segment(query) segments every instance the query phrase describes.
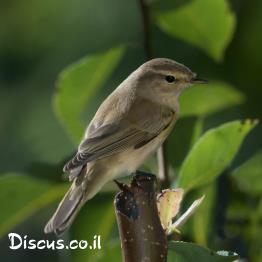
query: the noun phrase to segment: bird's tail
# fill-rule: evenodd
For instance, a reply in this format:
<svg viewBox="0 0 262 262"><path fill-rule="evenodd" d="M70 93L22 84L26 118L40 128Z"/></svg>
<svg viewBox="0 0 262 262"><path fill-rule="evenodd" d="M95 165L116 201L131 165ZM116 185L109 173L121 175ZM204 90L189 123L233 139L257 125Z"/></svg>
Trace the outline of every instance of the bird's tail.
<svg viewBox="0 0 262 262"><path fill-rule="evenodd" d="M43 232L48 233L55 232L56 234L60 234L64 232L71 224L85 202L93 197L109 179L108 173L102 169L97 167L95 169L92 165L88 166L84 165L81 170L77 169L72 171L70 175L73 182L69 190L64 197L58 206L54 214L45 227Z"/></svg>
<svg viewBox="0 0 262 262"><path fill-rule="evenodd" d="M85 203L85 200L84 191L81 185L77 185L74 182L60 203L56 211L44 228L44 232L47 233L55 232L56 234L60 234L64 232L72 223L75 217L84 203Z"/></svg>

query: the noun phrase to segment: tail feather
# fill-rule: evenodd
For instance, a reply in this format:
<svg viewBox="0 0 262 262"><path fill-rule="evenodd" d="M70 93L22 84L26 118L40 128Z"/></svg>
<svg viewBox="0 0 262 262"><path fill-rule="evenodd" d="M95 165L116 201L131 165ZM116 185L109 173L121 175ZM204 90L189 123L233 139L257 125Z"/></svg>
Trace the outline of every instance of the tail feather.
<svg viewBox="0 0 262 262"><path fill-rule="evenodd" d="M85 166L78 170L73 170L71 174L73 181L72 185L58 206L54 214L44 228L44 232L47 233L55 232L56 234L60 234L64 232L72 223L74 219L85 202L93 197L101 188L108 180L109 177L107 172L100 168L95 169L92 165L88 166Z"/></svg>
<svg viewBox="0 0 262 262"><path fill-rule="evenodd" d="M56 234L60 234L64 232L72 223L75 217L80 209L84 203L84 194L83 190L81 186L77 186L73 183L71 187L62 200L59 205L56 211L52 217L46 225L43 232L48 233L55 232Z"/></svg>

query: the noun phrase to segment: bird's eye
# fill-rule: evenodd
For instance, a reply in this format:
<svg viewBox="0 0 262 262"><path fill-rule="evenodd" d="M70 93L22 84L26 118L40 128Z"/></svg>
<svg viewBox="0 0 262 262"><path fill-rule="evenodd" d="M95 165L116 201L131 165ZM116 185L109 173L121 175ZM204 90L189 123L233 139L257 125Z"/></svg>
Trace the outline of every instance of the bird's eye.
<svg viewBox="0 0 262 262"><path fill-rule="evenodd" d="M174 80L176 80L174 76L170 75L167 75L165 78L165 79L168 83L172 83L176 81Z"/></svg>

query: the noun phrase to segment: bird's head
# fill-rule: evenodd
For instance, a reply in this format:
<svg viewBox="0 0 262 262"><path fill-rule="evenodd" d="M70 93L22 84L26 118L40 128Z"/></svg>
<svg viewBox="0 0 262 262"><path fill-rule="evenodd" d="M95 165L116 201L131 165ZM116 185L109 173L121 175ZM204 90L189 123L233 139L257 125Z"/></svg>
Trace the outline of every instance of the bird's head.
<svg viewBox="0 0 262 262"><path fill-rule="evenodd" d="M140 66L135 72L136 78L138 81L138 86L137 91L144 95L155 96L163 97L172 96L178 97L181 92L186 88L194 84L203 84L208 82L202 79L198 78L196 73L193 72L187 67L170 59L162 58L157 58L149 61Z"/></svg>

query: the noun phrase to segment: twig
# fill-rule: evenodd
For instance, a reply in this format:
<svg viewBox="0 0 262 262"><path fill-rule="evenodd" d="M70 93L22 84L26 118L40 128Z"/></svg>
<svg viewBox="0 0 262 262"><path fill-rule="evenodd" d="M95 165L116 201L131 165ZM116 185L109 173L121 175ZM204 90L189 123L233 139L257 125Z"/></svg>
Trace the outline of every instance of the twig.
<svg viewBox="0 0 262 262"><path fill-rule="evenodd" d="M122 248L123 262L139 262L143 261L160 262L165 262L167 259L167 238L161 224L158 213L154 186L156 180L154 175L149 174L137 171L130 185L121 186L121 191L115 198L115 207Z"/></svg>
<svg viewBox="0 0 262 262"><path fill-rule="evenodd" d="M168 188L170 184L167 167L167 164L165 151L166 147L164 143L157 151L158 169L158 175L163 187Z"/></svg>
<svg viewBox="0 0 262 262"><path fill-rule="evenodd" d="M150 19L150 15L148 3L144 0L139 0L140 7L142 16L144 37L144 50L147 60L151 59L155 56L153 56L153 51L151 43ZM164 144L158 149L157 153L158 167L158 175L161 182L163 186L168 187L170 184L169 178L168 176L167 163L165 155L165 146Z"/></svg>
<svg viewBox="0 0 262 262"><path fill-rule="evenodd" d="M142 15L143 27L144 45L144 49L147 60L152 59L153 57L153 52L151 44L151 40L150 23L150 18L149 9L148 5L145 0L139 0Z"/></svg>

